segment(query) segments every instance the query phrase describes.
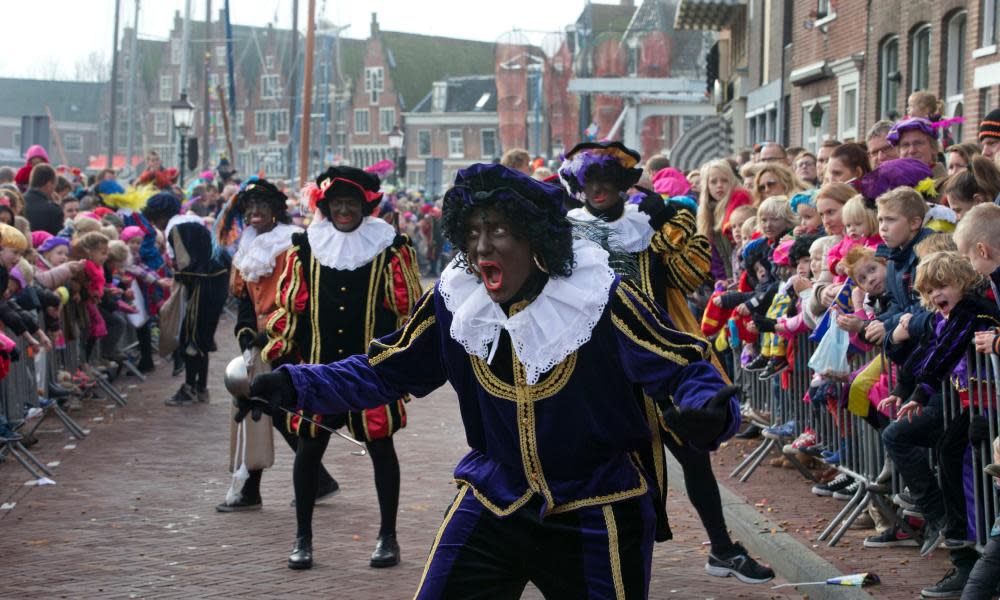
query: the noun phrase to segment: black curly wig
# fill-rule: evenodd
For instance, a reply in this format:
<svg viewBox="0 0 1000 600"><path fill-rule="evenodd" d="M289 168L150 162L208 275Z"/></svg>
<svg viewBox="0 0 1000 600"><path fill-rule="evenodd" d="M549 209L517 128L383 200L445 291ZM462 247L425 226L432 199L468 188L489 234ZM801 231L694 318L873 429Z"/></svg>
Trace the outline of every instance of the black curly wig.
<svg viewBox="0 0 1000 600"><path fill-rule="evenodd" d="M467 261L469 220L493 207L510 223L512 235L529 242L532 252L536 255L551 277L569 277L574 269L573 238L572 227L563 214L561 206L566 192L560 188L539 182L499 165L475 165L459 173L455 185L445 194L442 219L443 234L459 251L456 259L458 266L472 274L472 267Z"/></svg>
<svg viewBox="0 0 1000 600"><path fill-rule="evenodd" d="M242 216L252 204L262 204L268 206L278 223L291 223L287 210L287 197L272 183L264 179L258 179L248 183L234 198L234 208L238 215Z"/></svg>
<svg viewBox="0 0 1000 600"><path fill-rule="evenodd" d="M789 249L789 262L793 268L803 258L810 257L810 249L813 243L821 237L819 234L804 234L797 237Z"/></svg>

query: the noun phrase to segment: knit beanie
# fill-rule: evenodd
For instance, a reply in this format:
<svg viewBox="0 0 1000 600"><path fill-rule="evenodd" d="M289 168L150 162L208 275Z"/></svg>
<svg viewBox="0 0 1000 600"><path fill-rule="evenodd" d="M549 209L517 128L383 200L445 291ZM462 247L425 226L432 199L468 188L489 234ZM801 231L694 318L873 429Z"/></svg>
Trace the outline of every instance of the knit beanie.
<svg viewBox="0 0 1000 600"><path fill-rule="evenodd" d="M1000 138L1000 108L991 110L981 122L979 129L979 140L989 137L994 138Z"/></svg>
<svg viewBox="0 0 1000 600"><path fill-rule="evenodd" d="M141 228L137 226L126 226L121 232L119 236L120 240L127 243L130 239L137 237L144 237L145 234Z"/></svg>
<svg viewBox="0 0 1000 600"><path fill-rule="evenodd" d="M33 247L37 249L41 245L49 239L54 236L46 231L33 231L31 235L31 242Z"/></svg>

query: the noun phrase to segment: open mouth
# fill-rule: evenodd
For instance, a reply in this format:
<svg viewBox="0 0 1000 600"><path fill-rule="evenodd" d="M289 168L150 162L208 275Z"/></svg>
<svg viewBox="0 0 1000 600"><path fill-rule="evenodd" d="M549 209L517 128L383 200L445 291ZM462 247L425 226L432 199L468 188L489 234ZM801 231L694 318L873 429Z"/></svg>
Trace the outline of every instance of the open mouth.
<svg viewBox="0 0 1000 600"><path fill-rule="evenodd" d="M498 290L502 287L503 273L502 268L498 263L491 261L480 261L478 265L481 277L485 286L488 291L494 292Z"/></svg>
<svg viewBox="0 0 1000 600"><path fill-rule="evenodd" d="M946 313L950 310L950 305L949 301L945 300L940 300L936 304L940 312Z"/></svg>

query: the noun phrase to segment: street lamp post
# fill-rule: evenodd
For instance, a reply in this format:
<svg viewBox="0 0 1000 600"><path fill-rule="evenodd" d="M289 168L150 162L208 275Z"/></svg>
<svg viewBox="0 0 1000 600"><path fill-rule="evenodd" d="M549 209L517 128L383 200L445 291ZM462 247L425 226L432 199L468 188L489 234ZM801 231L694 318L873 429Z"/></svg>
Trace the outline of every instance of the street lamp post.
<svg viewBox="0 0 1000 600"><path fill-rule="evenodd" d="M403 148L404 140L404 134L398 126L394 126L392 130L388 135L388 142L389 146L393 151L393 181L394 185L399 186L398 175L398 159L400 150Z"/></svg>
<svg viewBox="0 0 1000 600"><path fill-rule="evenodd" d="M195 107L188 99L186 92L182 92L179 99L171 104L171 109L173 124L180 138L180 162L178 171L179 175L179 185L183 188L186 157L186 138L188 131L193 127Z"/></svg>

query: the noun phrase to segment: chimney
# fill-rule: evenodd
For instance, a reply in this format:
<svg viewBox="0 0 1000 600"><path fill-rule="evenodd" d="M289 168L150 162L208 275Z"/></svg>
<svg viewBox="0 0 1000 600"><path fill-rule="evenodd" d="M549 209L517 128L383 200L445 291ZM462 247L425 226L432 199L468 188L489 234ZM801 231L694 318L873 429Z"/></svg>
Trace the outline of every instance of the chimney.
<svg viewBox="0 0 1000 600"><path fill-rule="evenodd" d="M372 18L370 26L370 37L374 38L378 36L380 30L376 12L372 12Z"/></svg>

